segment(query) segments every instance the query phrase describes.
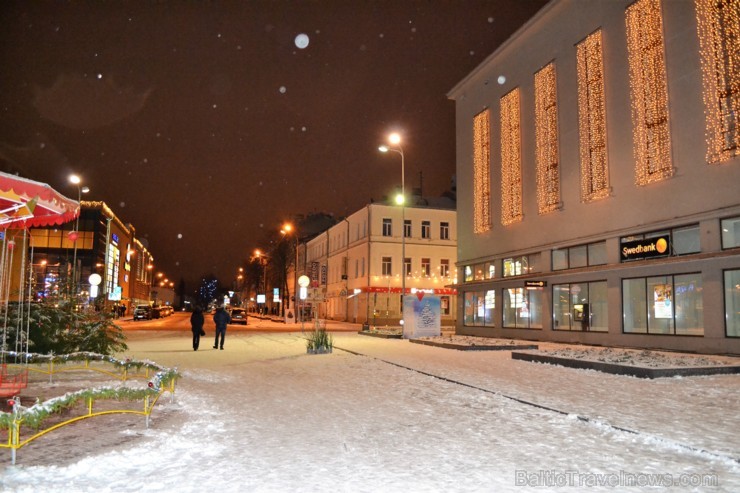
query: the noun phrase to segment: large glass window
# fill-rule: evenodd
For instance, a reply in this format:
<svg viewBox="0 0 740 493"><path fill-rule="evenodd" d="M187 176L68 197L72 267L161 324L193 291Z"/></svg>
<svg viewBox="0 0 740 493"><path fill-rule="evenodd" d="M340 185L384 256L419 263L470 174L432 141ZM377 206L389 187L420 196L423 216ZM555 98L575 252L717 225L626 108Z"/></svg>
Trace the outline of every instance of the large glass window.
<svg viewBox="0 0 740 493"><path fill-rule="evenodd" d="M553 330L589 331L608 332L607 287L605 280L592 282L563 284L553 286Z"/></svg>
<svg viewBox="0 0 740 493"><path fill-rule="evenodd" d="M489 290L487 291L479 291L465 292L464 297L464 325L469 326L494 326L495 290Z"/></svg>
<svg viewBox="0 0 740 493"><path fill-rule="evenodd" d="M594 243L552 250L552 266L553 270L564 270L564 269L606 264L606 241Z"/></svg>
<svg viewBox="0 0 740 493"><path fill-rule="evenodd" d="M722 248L725 249L740 247L740 217L735 217L721 220L722 238Z"/></svg>
<svg viewBox="0 0 740 493"><path fill-rule="evenodd" d="M695 224L666 230L657 231L620 238L620 243L622 251L622 261L638 260L658 256L676 256L697 253L701 252L699 224ZM654 246L650 244L650 239L658 239Z"/></svg>
<svg viewBox="0 0 740 493"><path fill-rule="evenodd" d="M503 326L509 328L518 328L541 329L543 318L543 294L542 290L529 290L522 288L511 288L503 290Z"/></svg>
<svg viewBox="0 0 740 493"><path fill-rule="evenodd" d="M522 275L528 273L529 269L529 264L527 256L521 256L517 257L507 258L503 260L503 277L506 277Z"/></svg>
<svg viewBox="0 0 740 493"><path fill-rule="evenodd" d="M704 334L703 317L702 283L700 274L683 274L672 276L659 276L623 280L623 324L625 333L638 333L700 336Z"/></svg>
<svg viewBox="0 0 740 493"><path fill-rule="evenodd" d="M727 337L740 337L740 270L729 270L724 272L724 292L726 333Z"/></svg>

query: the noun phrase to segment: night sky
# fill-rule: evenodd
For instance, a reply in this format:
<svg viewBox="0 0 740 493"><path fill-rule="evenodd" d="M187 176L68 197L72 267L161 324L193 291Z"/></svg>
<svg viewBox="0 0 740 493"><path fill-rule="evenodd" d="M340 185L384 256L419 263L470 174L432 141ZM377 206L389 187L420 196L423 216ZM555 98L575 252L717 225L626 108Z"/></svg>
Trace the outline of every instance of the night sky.
<svg viewBox="0 0 740 493"><path fill-rule="evenodd" d="M319 211L342 217L400 188L400 155L376 150L392 130L403 134L407 189L419 186L422 172L424 196L438 196L450 188L455 169L454 103L445 94L543 6L546 0L302 1L3 1L0 7L0 164L31 179L45 182L74 200L78 190L66 178L75 172L92 191L82 199L105 201L124 223L131 223L155 257L156 268L174 280L185 279L190 290L198 277L213 273L225 284L231 284L238 266L280 229L285 218Z"/></svg>

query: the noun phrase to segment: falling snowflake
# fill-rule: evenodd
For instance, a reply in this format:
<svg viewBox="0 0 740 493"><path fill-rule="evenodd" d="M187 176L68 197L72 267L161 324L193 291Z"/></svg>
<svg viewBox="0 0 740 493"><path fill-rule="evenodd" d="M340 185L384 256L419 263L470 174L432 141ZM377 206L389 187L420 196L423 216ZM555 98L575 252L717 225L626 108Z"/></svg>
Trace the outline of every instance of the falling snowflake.
<svg viewBox="0 0 740 493"><path fill-rule="evenodd" d="M506 81L506 77L502 75L500 75L497 80L497 81L499 85L503 85Z"/></svg>
<svg viewBox="0 0 740 493"><path fill-rule="evenodd" d="M180 232L177 236L178 239L182 239L183 236Z"/></svg>
<svg viewBox="0 0 740 493"><path fill-rule="evenodd" d="M309 38L306 34L302 33L296 36L295 41L294 41L296 46L300 49L305 49L309 44Z"/></svg>
<svg viewBox="0 0 740 493"><path fill-rule="evenodd" d="M123 208L126 205L125 202L123 202L123 201L119 203L119 206Z"/></svg>
<svg viewBox="0 0 740 493"><path fill-rule="evenodd" d="M288 89L284 86L280 86L279 91L280 93L285 94L287 90Z"/></svg>
<svg viewBox="0 0 740 493"><path fill-rule="evenodd" d="M489 23L493 23L494 22L494 18L492 17L488 17L488 21Z"/></svg>
<svg viewBox="0 0 740 493"><path fill-rule="evenodd" d="M304 132L308 131L307 130L307 127L304 126L300 129Z"/></svg>
<svg viewBox="0 0 740 493"><path fill-rule="evenodd" d="M103 75L100 73L98 73L97 76L98 79L102 79Z"/></svg>

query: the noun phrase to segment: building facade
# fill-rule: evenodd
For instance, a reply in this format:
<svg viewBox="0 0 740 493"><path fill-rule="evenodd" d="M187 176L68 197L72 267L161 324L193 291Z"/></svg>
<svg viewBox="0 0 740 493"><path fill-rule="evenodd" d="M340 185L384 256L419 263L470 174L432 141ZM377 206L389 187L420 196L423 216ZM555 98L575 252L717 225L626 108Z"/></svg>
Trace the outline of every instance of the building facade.
<svg viewBox="0 0 740 493"><path fill-rule="evenodd" d="M33 297L35 301L52 300L65 293L59 292L70 278L75 290L91 304L95 302L108 308L115 306L129 308L138 304L149 304L152 281L153 256L136 237L134 226L121 221L105 203L82 201L79 221L70 222L57 227L35 228L30 229L29 250L33 273ZM101 279L95 289L90 280L92 274L98 274Z"/></svg>
<svg viewBox="0 0 740 493"><path fill-rule="evenodd" d="M460 276L457 333L485 336L720 353L740 353L740 100L740 0L615 0L611 1L553 0L447 95L456 102L459 251Z"/></svg>
<svg viewBox="0 0 740 493"><path fill-rule="evenodd" d="M450 286L456 282L456 216L454 205L445 201L445 205L407 206L403 212L400 207L373 203L355 212L306 243L305 272L311 280L314 290L308 303L318 317L381 326L399 326L401 318L402 269L405 269L405 292L408 297L420 290L440 297L442 309L442 325L453 326L455 319L455 289ZM401 236L405 232L405 247ZM405 262L401 258L405 248Z"/></svg>

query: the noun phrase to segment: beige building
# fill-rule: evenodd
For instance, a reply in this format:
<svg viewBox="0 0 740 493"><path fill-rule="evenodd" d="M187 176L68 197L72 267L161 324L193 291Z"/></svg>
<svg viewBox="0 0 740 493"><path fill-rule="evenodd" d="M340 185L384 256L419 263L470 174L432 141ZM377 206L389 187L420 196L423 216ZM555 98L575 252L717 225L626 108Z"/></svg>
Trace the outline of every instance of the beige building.
<svg viewBox="0 0 740 493"><path fill-rule="evenodd" d="M405 208L403 222L401 207L372 203L357 211L306 243L307 274L320 294L320 300L310 303L319 317L380 326L398 326L401 318L402 263L406 273L405 287L407 297L420 290L439 296L441 300L443 325L454 325L456 313L455 306L456 291L450 286L456 282L456 215L452 201L434 199L439 205L419 205ZM402 252L405 248L406 262L402 262ZM405 229L405 247L401 235Z"/></svg>
<svg viewBox="0 0 740 493"><path fill-rule="evenodd" d="M738 51L740 0L613 0L607 1L553 0L448 94L456 102L459 256L460 275L457 332L486 336L740 354L740 60Z"/></svg>

